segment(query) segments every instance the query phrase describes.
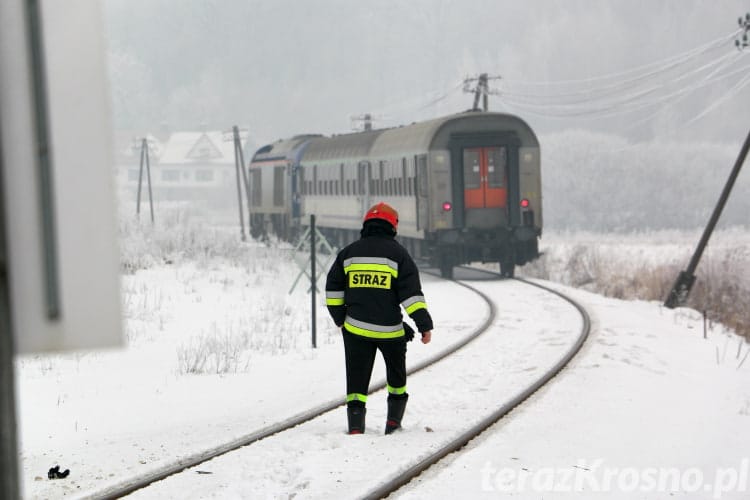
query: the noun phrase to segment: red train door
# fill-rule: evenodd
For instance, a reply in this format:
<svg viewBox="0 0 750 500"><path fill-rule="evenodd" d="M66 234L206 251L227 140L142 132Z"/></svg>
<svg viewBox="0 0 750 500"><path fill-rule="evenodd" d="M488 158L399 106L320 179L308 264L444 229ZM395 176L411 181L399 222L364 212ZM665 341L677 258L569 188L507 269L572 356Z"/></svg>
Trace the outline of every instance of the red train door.
<svg viewBox="0 0 750 500"><path fill-rule="evenodd" d="M486 147L484 148L468 148L463 150L464 191L464 204L466 209L485 208L505 208L507 200L507 151L505 147Z"/></svg>

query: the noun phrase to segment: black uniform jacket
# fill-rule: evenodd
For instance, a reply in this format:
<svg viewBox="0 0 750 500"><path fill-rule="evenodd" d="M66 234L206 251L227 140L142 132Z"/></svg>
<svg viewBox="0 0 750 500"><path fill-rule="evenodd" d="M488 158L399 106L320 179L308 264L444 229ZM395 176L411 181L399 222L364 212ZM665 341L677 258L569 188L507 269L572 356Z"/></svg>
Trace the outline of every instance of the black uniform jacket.
<svg viewBox="0 0 750 500"><path fill-rule="evenodd" d="M395 233L390 226L367 223L362 232L362 238L341 250L327 275L326 288L326 301L329 312L335 323L343 326L350 333L374 340L401 340L405 334L402 318L401 307L409 314L420 332L432 331L433 324L424 299L417 267L409 254L394 238Z"/></svg>

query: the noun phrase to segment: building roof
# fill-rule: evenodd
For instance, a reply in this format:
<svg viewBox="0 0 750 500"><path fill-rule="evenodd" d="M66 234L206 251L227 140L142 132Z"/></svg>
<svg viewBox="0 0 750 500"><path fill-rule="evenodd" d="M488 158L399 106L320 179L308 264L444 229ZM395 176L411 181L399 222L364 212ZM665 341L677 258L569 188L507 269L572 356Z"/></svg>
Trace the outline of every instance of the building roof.
<svg viewBox="0 0 750 500"><path fill-rule="evenodd" d="M234 143L231 136L219 131L207 131L205 132L177 132L172 134L163 146L163 150L159 160L159 164L190 164L194 163L207 164L222 164L233 165L235 161L234 152Z"/></svg>

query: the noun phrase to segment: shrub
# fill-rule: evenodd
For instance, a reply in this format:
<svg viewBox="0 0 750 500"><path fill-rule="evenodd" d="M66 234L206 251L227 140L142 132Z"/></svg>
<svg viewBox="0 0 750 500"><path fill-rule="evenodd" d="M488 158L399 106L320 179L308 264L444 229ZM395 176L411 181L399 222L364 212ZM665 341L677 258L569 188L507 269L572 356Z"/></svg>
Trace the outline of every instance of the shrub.
<svg viewBox="0 0 750 500"><path fill-rule="evenodd" d="M634 299L664 301L671 290L682 267L672 263L665 263L674 253L667 253L661 258L645 258L649 251L642 249L638 251L623 244L597 243L565 243L557 242L546 248L541 258L523 267L523 275L558 282L616 298L628 300ZM710 320L722 323L750 341L750 290L746 278L750 270L750 252L745 245L728 245L713 251L710 259L704 258L698 268L696 280L686 305L704 313Z"/></svg>

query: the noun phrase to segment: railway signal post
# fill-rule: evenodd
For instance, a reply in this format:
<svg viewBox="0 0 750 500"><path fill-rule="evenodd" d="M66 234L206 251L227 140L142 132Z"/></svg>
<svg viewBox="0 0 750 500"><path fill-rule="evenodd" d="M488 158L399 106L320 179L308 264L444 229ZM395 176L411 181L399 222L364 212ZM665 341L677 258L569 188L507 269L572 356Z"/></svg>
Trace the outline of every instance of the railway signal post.
<svg viewBox="0 0 750 500"><path fill-rule="evenodd" d="M317 348L317 319L316 310L317 294L318 268L326 269L330 266L331 260L337 254L337 248L331 245L316 227L315 215L310 215L310 223L308 228L301 237L295 249L295 254L299 255L306 251L309 244L309 257L303 262L297 261L300 271L289 292L290 293L295 289L298 282L303 275L308 276L310 280L310 287L307 292L311 294L312 348ZM326 260L322 262L318 260L319 253L325 253L329 256ZM308 275L308 265L310 271Z"/></svg>

